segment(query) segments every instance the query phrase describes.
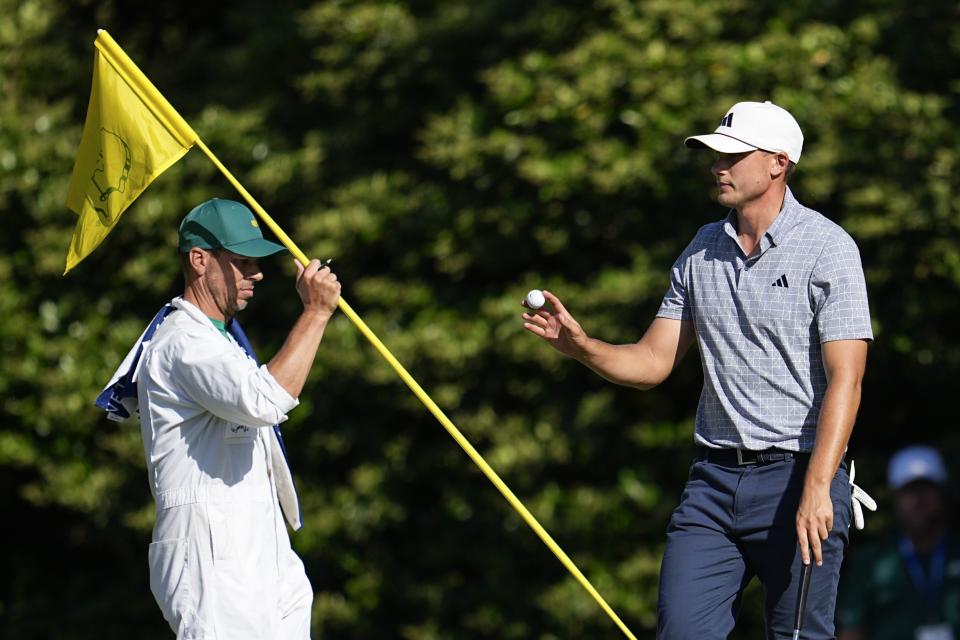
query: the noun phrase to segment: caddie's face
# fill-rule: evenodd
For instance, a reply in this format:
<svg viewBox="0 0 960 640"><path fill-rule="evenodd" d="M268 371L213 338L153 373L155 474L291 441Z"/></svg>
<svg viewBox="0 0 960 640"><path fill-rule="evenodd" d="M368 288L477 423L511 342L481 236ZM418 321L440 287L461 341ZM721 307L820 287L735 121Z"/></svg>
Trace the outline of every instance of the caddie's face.
<svg viewBox="0 0 960 640"><path fill-rule="evenodd" d="M227 319L232 317L239 311L244 310L254 295L255 284L263 279L263 275L259 267L257 259L238 255L224 249L216 252L212 252L213 260L210 268L205 274L208 287L218 308Z"/></svg>
<svg viewBox="0 0 960 640"><path fill-rule="evenodd" d="M722 205L740 210L753 201L764 195L772 184L774 175L779 175L778 166L778 156L782 155L759 150L733 154L715 153L715 159L711 171L715 177L717 186L717 200Z"/></svg>

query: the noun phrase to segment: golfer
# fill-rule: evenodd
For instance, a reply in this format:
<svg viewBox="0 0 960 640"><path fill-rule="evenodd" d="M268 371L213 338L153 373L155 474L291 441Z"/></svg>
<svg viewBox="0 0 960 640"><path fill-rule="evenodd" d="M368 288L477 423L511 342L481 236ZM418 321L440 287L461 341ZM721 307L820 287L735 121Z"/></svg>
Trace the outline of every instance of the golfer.
<svg viewBox="0 0 960 640"><path fill-rule="evenodd" d="M250 210L238 202L214 199L195 207L179 227L179 247L185 284L183 294L160 311L97 402L121 419L139 407L149 483L156 502L156 520L149 556L151 590L167 622L180 639L309 639L312 591L302 563L292 549L283 516L294 530L300 527L299 508L278 426L297 403L326 327L337 305L340 289L336 276L314 259L305 269L299 263L295 286L304 308L279 352L265 365L259 366L234 316L248 305L263 277L257 259L283 251L283 247L264 239Z"/></svg>
<svg viewBox="0 0 960 640"><path fill-rule="evenodd" d="M791 638L801 563L815 562L803 624L804 638L833 638L836 588L851 516L851 494L843 458L859 405L868 343L873 338L859 250L844 229L798 202L786 183L801 157L803 135L791 113L771 103L740 102L726 112L714 133L686 138L687 147L713 149L716 158L712 168L720 204L730 209L724 219L703 226L672 266L669 288L654 321L636 344L612 345L590 337L555 295L543 292L553 309L523 313L525 328L612 382L647 390L664 381L694 342L699 346L704 381L696 416L695 439L698 448L681 501L670 519L660 578L657 637L666 640L726 638L734 626L744 589L755 575L764 586L767 638Z"/></svg>

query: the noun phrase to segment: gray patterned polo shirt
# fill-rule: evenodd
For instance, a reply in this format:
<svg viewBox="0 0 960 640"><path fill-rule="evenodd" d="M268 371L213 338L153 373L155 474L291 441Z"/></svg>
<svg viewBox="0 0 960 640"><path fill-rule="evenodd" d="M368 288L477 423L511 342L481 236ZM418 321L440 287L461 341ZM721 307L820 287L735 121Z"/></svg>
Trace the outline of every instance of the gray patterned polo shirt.
<svg viewBox="0 0 960 640"><path fill-rule="evenodd" d="M820 345L828 341L852 339L873 340L865 283L859 252L852 238L837 224L797 202L788 187L782 209L761 240L759 254L747 259L736 239L736 212L731 210L725 220L704 225L671 268L671 283L656 316L694 322L705 381L697 409L695 441L710 447L734 447L758 450L773 447L796 451L810 451L814 444L817 421L827 385Z"/></svg>

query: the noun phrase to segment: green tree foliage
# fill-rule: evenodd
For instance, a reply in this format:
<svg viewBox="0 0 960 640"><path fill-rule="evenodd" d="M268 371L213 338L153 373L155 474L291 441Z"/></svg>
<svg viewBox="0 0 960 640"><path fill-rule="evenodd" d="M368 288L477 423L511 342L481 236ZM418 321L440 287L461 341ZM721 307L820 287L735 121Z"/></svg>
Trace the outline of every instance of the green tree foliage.
<svg viewBox="0 0 960 640"><path fill-rule="evenodd" d="M75 217L62 205L85 111L96 26L105 27L307 254L334 258L345 296L567 551L639 637L652 635L662 534L692 457L692 421L701 382L697 358L691 354L668 382L648 394L610 386L521 330L518 303L526 289L544 286L561 296L591 334L613 341L635 341L650 321L666 286L669 265L698 227L723 215L710 197L709 155L683 149L683 136L712 130L725 108L740 99L772 100L794 112L807 135L804 156L792 185L800 200L843 224L858 240L866 267L876 335L853 453L867 487L881 488L886 455L901 442L926 439L957 453L950 391L960 365L953 298L960 281L956 65L960 40L954 3L601 0L592 3L341 0L214 5L180 2L149 4L0 0L0 276L0 489L12 546L0 559L0 635L13 638L169 637L147 588L145 552L153 519L137 425L108 423L90 404L153 312L179 288L175 226L189 207L211 196L234 197L230 185L195 151L150 186L99 250L65 279L59 274ZM617 630L352 326L341 316L330 328L307 390L285 429L304 504L306 527L293 537L315 586L315 638L615 638ZM277 349L297 312L290 263L265 262L268 282L242 320L264 356ZM739 637L757 637L762 597L756 589L747 598ZM881 514L868 522L875 533L890 519Z"/></svg>

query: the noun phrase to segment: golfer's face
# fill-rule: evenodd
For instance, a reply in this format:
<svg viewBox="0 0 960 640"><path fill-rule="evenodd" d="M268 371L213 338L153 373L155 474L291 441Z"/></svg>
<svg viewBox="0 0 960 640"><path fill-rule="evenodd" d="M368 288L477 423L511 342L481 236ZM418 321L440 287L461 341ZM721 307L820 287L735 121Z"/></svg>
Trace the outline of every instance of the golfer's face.
<svg viewBox="0 0 960 640"><path fill-rule="evenodd" d="M738 209L764 194L770 186L777 159L780 154L757 150L734 154L715 153L715 159L711 171L715 177L717 186L717 201L724 206Z"/></svg>
<svg viewBox="0 0 960 640"><path fill-rule="evenodd" d="M217 266L210 275L210 286L218 306L228 318L245 308L254 295L255 284L264 278L256 259L243 256L222 249L215 256L215 262Z"/></svg>

